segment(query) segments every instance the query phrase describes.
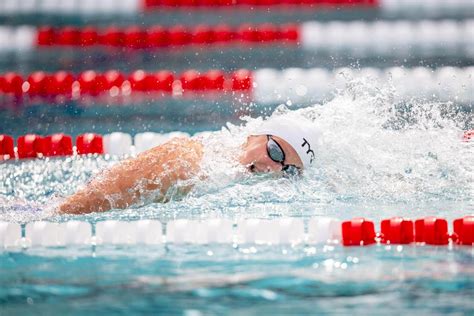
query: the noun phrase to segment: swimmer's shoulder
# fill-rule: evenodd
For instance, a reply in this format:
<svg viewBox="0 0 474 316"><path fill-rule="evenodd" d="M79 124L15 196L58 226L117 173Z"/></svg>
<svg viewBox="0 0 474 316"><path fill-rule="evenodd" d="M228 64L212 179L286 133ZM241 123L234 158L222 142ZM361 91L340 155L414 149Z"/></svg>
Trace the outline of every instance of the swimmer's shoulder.
<svg viewBox="0 0 474 316"><path fill-rule="evenodd" d="M194 138L183 136L179 136L181 137L176 137L169 140L168 141L145 152L143 156L166 156L170 160L178 159L181 160L187 160L191 162L200 161L203 155L203 150L204 146L201 140Z"/></svg>
<svg viewBox="0 0 474 316"><path fill-rule="evenodd" d="M188 152L193 151L200 152L202 155L203 147L204 147L202 141L198 138L182 136L178 137L173 138L167 142L169 147L173 147L183 152Z"/></svg>

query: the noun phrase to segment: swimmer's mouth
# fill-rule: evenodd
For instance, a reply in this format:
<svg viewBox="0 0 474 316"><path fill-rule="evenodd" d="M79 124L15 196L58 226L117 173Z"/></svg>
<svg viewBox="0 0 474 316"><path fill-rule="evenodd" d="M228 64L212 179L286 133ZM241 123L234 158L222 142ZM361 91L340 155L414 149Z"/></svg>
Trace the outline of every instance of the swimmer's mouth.
<svg viewBox="0 0 474 316"><path fill-rule="evenodd" d="M256 168L254 164L250 164L248 167L248 169L251 173L255 173L256 172L255 168Z"/></svg>

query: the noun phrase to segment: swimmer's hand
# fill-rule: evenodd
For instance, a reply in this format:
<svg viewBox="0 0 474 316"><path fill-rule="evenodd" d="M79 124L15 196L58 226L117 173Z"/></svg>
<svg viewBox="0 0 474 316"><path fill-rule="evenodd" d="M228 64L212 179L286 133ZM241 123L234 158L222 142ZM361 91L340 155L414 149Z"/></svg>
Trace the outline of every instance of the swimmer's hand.
<svg viewBox="0 0 474 316"><path fill-rule="evenodd" d="M189 179L199 172L203 151L203 147L201 143L195 140L187 138L176 138L166 143L139 154L136 158L132 158L119 163L99 175L83 188L68 198L58 207L61 213L81 214L106 211L115 208L126 208L143 199L156 196L155 200L164 200L168 189L179 181Z"/></svg>

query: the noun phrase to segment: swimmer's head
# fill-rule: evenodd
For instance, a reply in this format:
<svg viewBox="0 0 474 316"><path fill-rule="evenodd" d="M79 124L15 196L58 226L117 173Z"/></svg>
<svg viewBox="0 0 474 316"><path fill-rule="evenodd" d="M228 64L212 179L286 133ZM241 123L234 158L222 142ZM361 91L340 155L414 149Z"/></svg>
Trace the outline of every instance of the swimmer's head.
<svg viewBox="0 0 474 316"><path fill-rule="evenodd" d="M272 118L265 122L249 136L243 148L243 152L240 159L241 163L248 167L249 171L260 172L276 172L286 168L291 170L293 166L299 169L307 168L312 165L316 157L316 147L319 140L320 133L313 122L302 117L290 117L285 115L277 118ZM277 158L284 158L283 161ZM283 152L283 157L279 152Z"/></svg>

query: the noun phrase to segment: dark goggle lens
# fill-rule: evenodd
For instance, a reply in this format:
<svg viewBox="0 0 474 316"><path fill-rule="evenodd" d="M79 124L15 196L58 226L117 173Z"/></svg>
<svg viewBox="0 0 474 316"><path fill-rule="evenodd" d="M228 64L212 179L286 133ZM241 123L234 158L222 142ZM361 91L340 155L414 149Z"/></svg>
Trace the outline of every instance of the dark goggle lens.
<svg viewBox="0 0 474 316"><path fill-rule="evenodd" d="M276 162L281 163L283 162L285 157L284 153L281 149L279 145L272 139L269 139L267 143L267 150L269 155L272 160Z"/></svg>

